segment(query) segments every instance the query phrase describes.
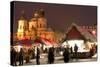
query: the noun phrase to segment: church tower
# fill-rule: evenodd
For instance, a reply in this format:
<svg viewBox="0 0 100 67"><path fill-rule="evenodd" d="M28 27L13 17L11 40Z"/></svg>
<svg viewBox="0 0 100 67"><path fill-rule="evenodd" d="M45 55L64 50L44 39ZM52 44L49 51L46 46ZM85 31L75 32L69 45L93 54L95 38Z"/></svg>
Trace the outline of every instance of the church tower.
<svg viewBox="0 0 100 67"><path fill-rule="evenodd" d="M34 31L36 37L37 36L42 37L40 36L45 35L45 33L47 25L45 15L45 13L43 9L38 9L40 10L35 10L34 15L33 13L33 17L29 22L29 29L30 31Z"/></svg>
<svg viewBox="0 0 100 67"><path fill-rule="evenodd" d="M25 20L25 15L23 10L22 13L22 14L18 21L18 26L17 35L18 39L23 39L25 36L25 32L28 31L28 23L26 19Z"/></svg>
<svg viewBox="0 0 100 67"><path fill-rule="evenodd" d="M39 16L37 26L38 26L37 29L38 31L37 32L39 37L41 37L45 38L46 36L47 24L47 20L45 16L45 11L42 9L38 10L38 12Z"/></svg>

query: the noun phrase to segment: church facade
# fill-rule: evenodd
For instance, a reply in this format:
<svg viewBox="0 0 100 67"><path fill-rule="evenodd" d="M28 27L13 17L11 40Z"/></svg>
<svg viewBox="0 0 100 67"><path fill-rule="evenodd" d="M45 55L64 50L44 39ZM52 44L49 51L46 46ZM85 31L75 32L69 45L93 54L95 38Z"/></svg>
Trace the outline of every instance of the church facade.
<svg viewBox="0 0 100 67"><path fill-rule="evenodd" d="M39 9L41 10L37 10L33 13L33 17L29 20L26 20L25 16L24 18L24 12L23 14L18 21L18 27L16 36L18 40L21 40L25 38L30 40L34 40L36 37L45 38L51 40L55 41L53 40L55 40L54 35L55 34L53 30L52 29L47 27L47 20L45 16L45 13L43 9Z"/></svg>

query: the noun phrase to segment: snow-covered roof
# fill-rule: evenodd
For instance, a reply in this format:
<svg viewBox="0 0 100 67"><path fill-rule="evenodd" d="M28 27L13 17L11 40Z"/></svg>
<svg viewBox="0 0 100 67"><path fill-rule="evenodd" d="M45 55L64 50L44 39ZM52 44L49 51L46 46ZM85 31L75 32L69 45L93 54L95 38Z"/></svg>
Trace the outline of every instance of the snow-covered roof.
<svg viewBox="0 0 100 67"><path fill-rule="evenodd" d="M72 28L75 27L77 30L78 31L82 34L80 30L80 28L77 24L73 23L72 23L70 27L68 28L66 33L69 33Z"/></svg>
<svg viewBox="0 0 100 67"><path fill-rule="evenodd" d="M68 29L66 33L67 35L74 26L77 30L77 31L81 32L80 33L84 38L93 42L97 41L97 38L95 37L87 31L87 30L83 32L77 24L73 23L72 23L70 27Z"/></svg>
<svg viewBox="0 0 100 67"><path fill-rule="evenodd" d="M82 32L82 33L85 37L86 39L92 41L92 42L96 42L97 40L97 38L93 36L93 35L88 32Z"/></svg>

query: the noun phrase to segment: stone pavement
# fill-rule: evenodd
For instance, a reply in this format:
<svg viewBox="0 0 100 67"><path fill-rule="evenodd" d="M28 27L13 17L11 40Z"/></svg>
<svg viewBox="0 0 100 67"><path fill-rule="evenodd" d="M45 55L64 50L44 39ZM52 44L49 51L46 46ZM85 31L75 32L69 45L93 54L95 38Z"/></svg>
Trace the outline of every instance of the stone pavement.
<svg viewBox="0 0 100 67"><path fill-rule="evenodd" d="M95 58L91 58L87 59L70 59L69 63L80 62L88 62L97 61L97 59ZM55 64L64 63L63 58L62 56L58 57L55 57L54 65ZM36 59L31 59L29 63L25 63L25 60L23 66L32 65L36 65ZM49 64L46 62L49 60L45 57L41 57L40 62L41 65L45 64ZM17 63L18 65L18 62Z"/></svg>

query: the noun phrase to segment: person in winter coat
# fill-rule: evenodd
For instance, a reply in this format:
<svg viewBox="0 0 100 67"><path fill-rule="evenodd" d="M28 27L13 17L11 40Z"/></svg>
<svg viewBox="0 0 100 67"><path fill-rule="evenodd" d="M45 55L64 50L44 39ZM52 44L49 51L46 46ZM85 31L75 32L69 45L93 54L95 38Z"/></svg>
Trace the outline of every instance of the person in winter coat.
<svg viewBox="0 0 100 67"><path fill-rule="evenodd" d="M54 49L53 48L49 48L48 57L48 63L50 64L54 63Z"/></svg>
<svg viewBox="0 0 100 67"><path fill-rule="evenodd" d="M23 65L23 62L24 52L22 48L21 49L19 53L19 65Z"/></svg>
<svg viewBox="0 0 100 67"><path fill-rule="evenodd" d="M39 65L40 63L40 51L38 47L37 46L37 51L36 60L36 64Z"/></svg>
<svg viewBox="0 0 100 67"><path fill-rule="evenodd" d="M63 53L64 61L65 63L69 62L69 50L66 48L65 48Z"/></svg>

